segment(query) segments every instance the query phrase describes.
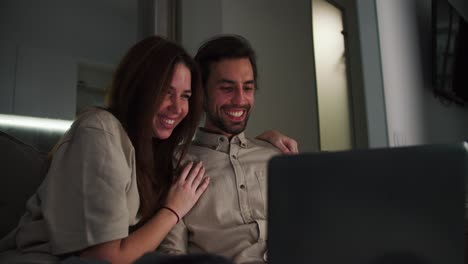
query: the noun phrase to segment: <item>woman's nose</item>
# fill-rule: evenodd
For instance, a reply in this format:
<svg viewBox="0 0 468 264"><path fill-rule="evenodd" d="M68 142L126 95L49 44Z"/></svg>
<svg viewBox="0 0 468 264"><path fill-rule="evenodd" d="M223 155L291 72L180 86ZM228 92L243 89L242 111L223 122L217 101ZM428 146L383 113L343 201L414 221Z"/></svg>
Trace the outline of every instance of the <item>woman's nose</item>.
<svg viewBox="0 0 468 264"><path fill-rule="evenodd" d="M173 97L170 98L170 103L169 108L171 112L178 114L181 112L181 104L177 98Z"/></svg>

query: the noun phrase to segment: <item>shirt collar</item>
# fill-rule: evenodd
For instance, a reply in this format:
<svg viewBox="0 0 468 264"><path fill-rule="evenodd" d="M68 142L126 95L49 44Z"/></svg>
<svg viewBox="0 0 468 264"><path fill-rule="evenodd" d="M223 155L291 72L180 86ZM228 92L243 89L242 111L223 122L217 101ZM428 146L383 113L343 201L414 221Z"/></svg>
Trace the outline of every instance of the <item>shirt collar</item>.
<svg viewBox="0 0 468 264"><path fill-rule="evenodd" d="M198 128L194 138L194 144L210 148L216 150L225 152L229 152L229 144L236 144L243 148L248 148L248 141L243 132L239 134L232 137L230 141L228 137L223 135L215 133L209 132L202 128Z"/></svg>

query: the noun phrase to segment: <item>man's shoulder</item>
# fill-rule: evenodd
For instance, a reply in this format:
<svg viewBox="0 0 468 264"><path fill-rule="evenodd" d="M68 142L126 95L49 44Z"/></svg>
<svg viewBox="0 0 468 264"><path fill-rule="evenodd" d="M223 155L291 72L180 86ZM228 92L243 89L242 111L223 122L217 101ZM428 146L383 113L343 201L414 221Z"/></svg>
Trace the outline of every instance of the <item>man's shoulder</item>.
<svg viewBox="0 0 468 264"><path fill-rule="evenodd" d="M248 140L250 147L255 148L263 149L269 151L276 153L281 153L281 151L276 147L272 144L266 141L257 139L255 138L246 137L247 141Z"/></svg>
<svg viewBox="0 0 468 264"><path fill-rule="evenodd" d="M204 156L208 155L209 156L218 154L218 153L215 146L211 146L200 144L196 141L192 141L188 148L184 159L187 160L198 160L200 156Z"/></svg>
<svg viewBox="0 0 468 264"><path fill-rule="evenodd" d="M186 152L185 153L183 158L182 161L184 163L191 161L198 161L199 159L199 155L200 151L203 151L200 147L196 145L192 142L188 147ZM173 157L173 161L176 161L180 159L182 154L182 150L180 147L175 150Z"/></svg>

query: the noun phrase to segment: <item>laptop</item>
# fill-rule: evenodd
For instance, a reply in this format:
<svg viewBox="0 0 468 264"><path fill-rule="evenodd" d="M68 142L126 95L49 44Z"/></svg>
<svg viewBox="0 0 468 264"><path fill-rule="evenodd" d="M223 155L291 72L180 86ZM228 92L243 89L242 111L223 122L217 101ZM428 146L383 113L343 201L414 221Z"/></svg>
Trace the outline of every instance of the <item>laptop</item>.
<svg viewBox="0 0 468 264"><path fill-rule="evenodd" d="M326 264L462 264L464 260L465 179L468 175L468 143L450 145L434 145L319 153L307 153L290 156L278 156L271 159L268 165L268 264L299 264L303 263Z"/></svg>

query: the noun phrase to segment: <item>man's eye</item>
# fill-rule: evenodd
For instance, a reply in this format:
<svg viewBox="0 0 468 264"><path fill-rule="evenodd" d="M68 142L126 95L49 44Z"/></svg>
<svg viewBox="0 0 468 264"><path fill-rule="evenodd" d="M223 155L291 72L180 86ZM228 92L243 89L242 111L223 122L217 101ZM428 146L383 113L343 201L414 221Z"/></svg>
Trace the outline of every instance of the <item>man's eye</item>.
<svg viewBox="0 0 468 264"><path fill-rule="evenodd" d="M233 90L233 88L231 87L222 87L220 88L222 91L229 92Z"/></svg>
<svg viewBox="0 0 468 264"><path fill-rule="evenodd" d="M248 86L243 88L245 89L243 90L248 91L253 91L254 89L254 87Z"/></svg>

